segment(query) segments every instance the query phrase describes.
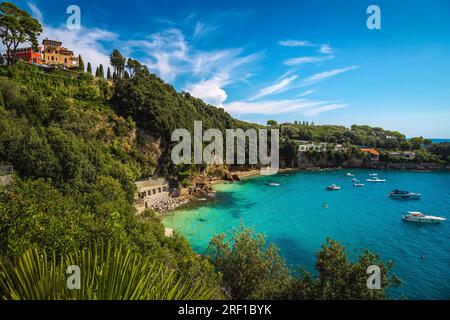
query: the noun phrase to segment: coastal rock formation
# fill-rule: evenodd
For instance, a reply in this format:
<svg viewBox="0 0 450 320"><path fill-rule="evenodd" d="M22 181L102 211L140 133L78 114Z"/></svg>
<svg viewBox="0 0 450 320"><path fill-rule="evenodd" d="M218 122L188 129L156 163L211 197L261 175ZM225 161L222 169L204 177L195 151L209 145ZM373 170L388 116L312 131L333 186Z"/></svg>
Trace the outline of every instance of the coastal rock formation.
<svg viewBox="0 0 450 320"><path fill-rule="evenodd" d="M189 195L199 197L208 197L213 195L213 189L211 183L208 179L208 178L204 176L199 176L201 177L197 177L193 184L194 185L189 188Z"/></svg>
<svg viewBox="0 0 450 320"><path fill-rule="evenodd" d="M164 201L158 203L152 206L152 208L155 212L160 213L176 209L177 208L190 202L190 198L171 198Z"/></svg>
<svg viewBox="0 0 450 320"><path fill-rule="evenodd" d="M241 180L238 174L233 174L232 177L233 181L240 181Z"/></svg>

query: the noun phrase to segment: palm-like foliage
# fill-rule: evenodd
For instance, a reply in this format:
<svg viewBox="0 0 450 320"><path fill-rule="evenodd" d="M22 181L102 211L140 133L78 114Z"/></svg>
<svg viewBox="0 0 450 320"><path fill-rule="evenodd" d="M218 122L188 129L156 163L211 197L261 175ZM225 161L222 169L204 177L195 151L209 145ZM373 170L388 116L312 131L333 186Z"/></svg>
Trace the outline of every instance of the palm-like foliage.
<svg viewBox="0 0 450 320"><path fill-rule="evenodd" d="M94 245L91 249L63 256L57 259L55 255L50 256L45 252L34 249L28 250L19 258L0 265L0 291L3 299L20 300L64 300L68 299L83 300L194 300L217 298L218 290L198 281L193 281L177 274L168 268L120 246L112 246L110 242L104 246L103 242L100 246ZM67 266L76 265L80 267L81 281L81 289L68 289L67 282L70 275L66 273Z"/></svg>

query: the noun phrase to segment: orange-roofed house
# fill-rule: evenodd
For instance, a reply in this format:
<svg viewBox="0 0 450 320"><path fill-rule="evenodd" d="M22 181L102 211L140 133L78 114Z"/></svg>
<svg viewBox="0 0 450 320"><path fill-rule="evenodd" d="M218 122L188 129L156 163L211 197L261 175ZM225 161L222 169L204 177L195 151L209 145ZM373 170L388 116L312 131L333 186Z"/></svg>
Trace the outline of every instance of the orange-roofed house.
<svg viewBox="0 0 450 320"><path fill-rule="evenodd" d="M43 64L42 53L42 49L41 47L35 48L29 47L27 48L17 48L16 50L15 59L19 61L22 61L27 63L41 65Z"/></svg>
<svg viewBox="0 0 450 320"><path fill-rule="evenodd" d="M373 148L361 148L360 151L368 155L372 161L379 161L379 158L381 153L377 150Z"/></svg>

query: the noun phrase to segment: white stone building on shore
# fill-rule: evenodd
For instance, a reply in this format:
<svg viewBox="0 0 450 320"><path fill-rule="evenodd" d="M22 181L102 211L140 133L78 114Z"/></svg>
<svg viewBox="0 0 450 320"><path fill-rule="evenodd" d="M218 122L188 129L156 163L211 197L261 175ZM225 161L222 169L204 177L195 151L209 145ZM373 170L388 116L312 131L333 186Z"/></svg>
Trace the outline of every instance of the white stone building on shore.
<svg viewBox="0 0 450 320"><path fill-rule="evenodd" d="M401 158L405 160L410 160L410 161L414 160L416 156L415 152L409 151L389 151L385 153L389 154L391 156Z"/></svg>
<svg viewBox="0 0 450 320"><path fill-rule="evenodd" d="M0 187L4 187L8 185L11 182L14 171L12 166L8 165L10 166L0 166Z"/></svg>
<svg viewBox="0 0 450 320"><path fill-rule="evenodd" d="M135 183L137 190L137 194L138 198L137 201L138 207L143 207L140 209L144 210L150 208L154 205L170 198L170 183L168 179L164 178L160 178L156 179L150 179L140 180Z"/></svg>

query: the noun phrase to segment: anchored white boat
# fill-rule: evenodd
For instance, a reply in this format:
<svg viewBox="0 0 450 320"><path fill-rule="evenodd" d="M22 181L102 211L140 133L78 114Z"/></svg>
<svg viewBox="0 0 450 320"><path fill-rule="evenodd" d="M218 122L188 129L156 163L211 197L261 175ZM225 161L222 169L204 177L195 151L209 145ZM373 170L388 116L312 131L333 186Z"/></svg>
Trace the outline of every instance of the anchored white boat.
<svg viewBox="0 0 450 320"><path fill-rule="evenodd" d="M407 222L429 223L438 223L448 220L442 217L426 215L420 212L409 212L409 214L404 216L402 216L402 219Z"/></svg>
<svg viewBox="0 0 450 320"><path fill-rule="evenodd" d="M377 178L379 177L372 177L374 178L366 179L367 182L371 182L378 183L385 182L388 180Z"/></svg>
<svg viewBox="0 0 450 320"><path fill-rule="evenodd" d="M352 182L357 183L360 181L358 179L354 178L350 181Z"/></svg>
<svg viewBox="0 0 450 320"><path fill-rule="evenodd" d="M376 173L370 173L369 176L371 177L375 177L379 175Z"/></svg>
<svg viewBox="0 0 450 320"><path fill-rule="evenodd" d="M341 189L341 187L334 184L332 185L327 187L327 190L330 191L337 191Z"/></svg>
<svg viewBox="0 0 450 320"><path fill-rule="evenodd" d="M354 174L350 173L347 173L346 176L349 177L354 177Z"/></svg>
<svg viewBox="0 0 450 320"><path fill-rule="evenodd" d="M420 193L416 193L405 191L403 191L396 189L395 190L389 193L388 196L389 197L393 198L391 199L408 200L415 200L420 199L421 195Z"/></svg>
<svg viewBox="0 0 450 320"><path fill-rule="evenodd" d="M281 185L278 183L267 183L266 185L274 187L278 187Z"/></svg>
<svg viewBox="0 0 450 320"><path fill-rule="evenodd" d="M353 186L356 187L364 187L365 185L361 183L354 183Z"/></svg>

